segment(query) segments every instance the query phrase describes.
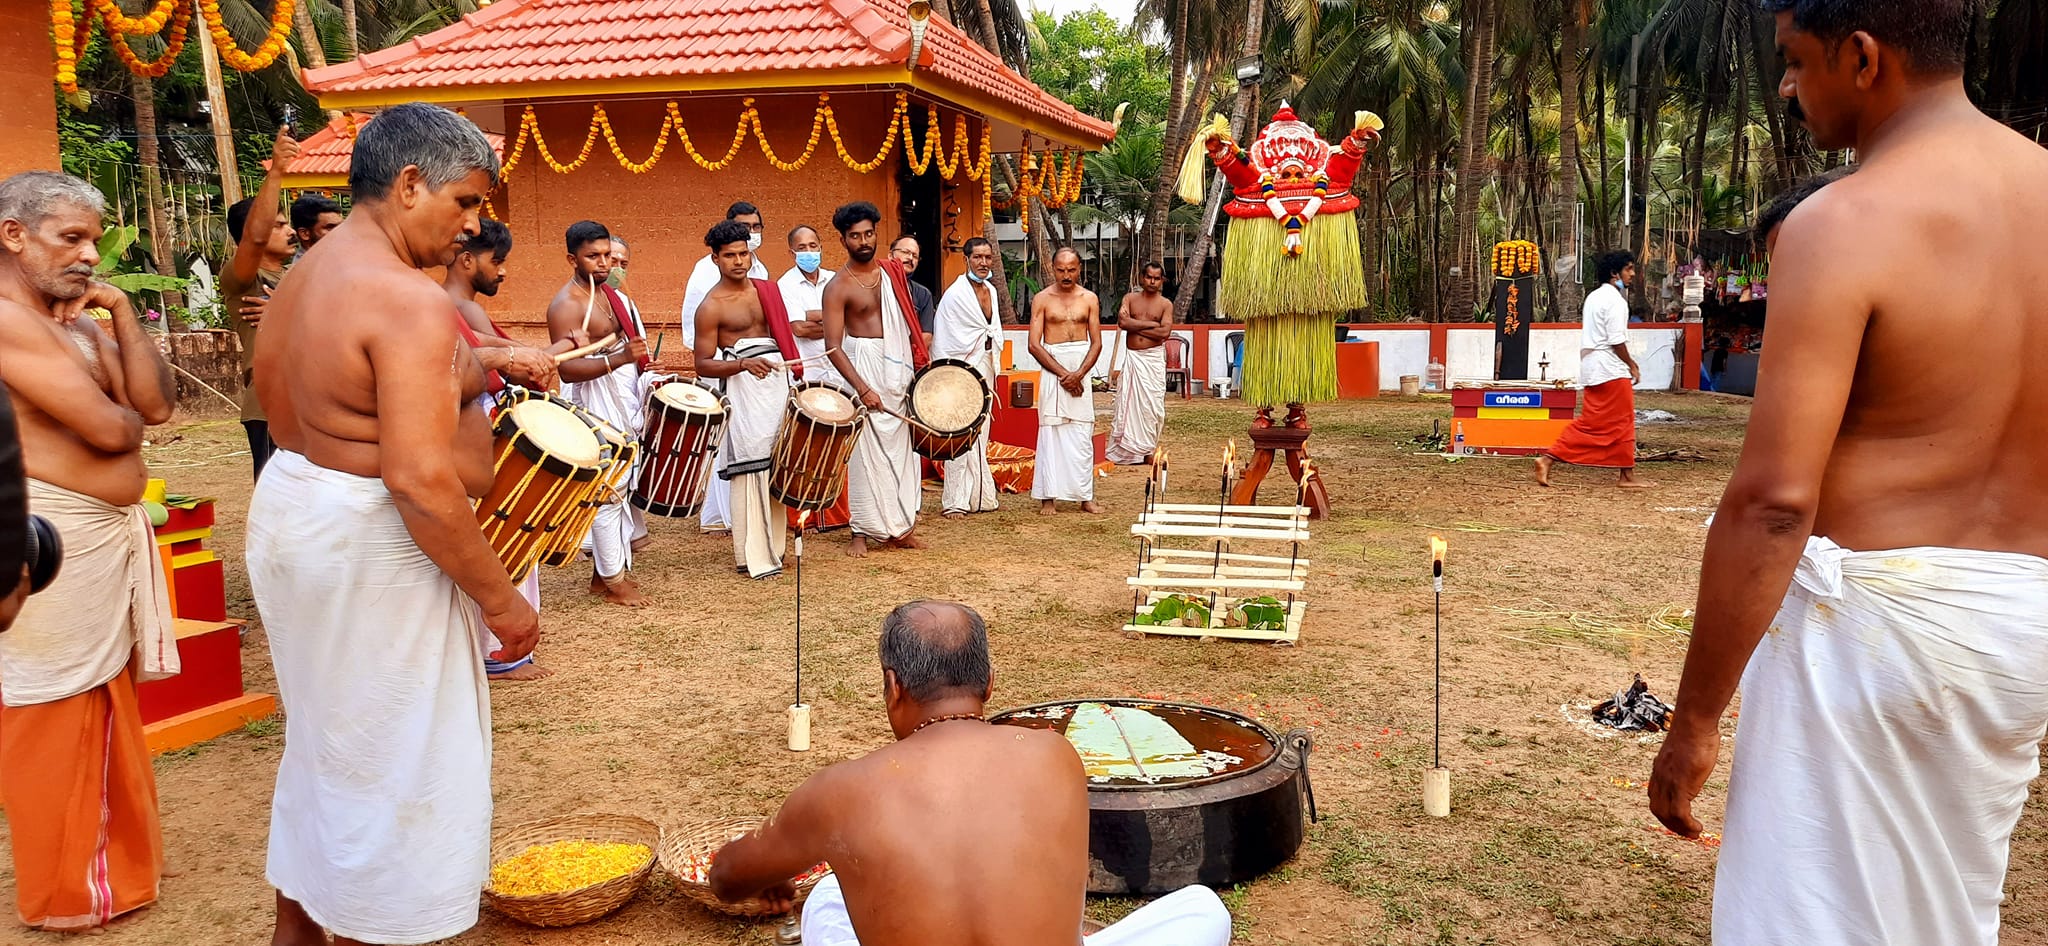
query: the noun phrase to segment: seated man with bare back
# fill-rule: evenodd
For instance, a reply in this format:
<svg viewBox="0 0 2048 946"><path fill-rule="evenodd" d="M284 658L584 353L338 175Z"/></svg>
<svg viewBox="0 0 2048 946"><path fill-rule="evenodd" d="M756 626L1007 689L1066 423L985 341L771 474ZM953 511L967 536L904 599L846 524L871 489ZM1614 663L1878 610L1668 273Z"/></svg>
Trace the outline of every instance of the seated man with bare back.
<svg viewBox="0 0 2048 946"><path fill-rule="evenodd" d="M1089 375L1101 351L1098 296L1079 285L1081 262L1077 251L1064 247L1054 255L1054 286L1039 292L1033 301L1029 334L1029 351L1039 365L1039 424L1032 493L1041 503L1041 515L1053 515L1056 501L1079 502L1084 513L1100 512L1094 500L1094 400Z"/></svg>
<svg viewBox="0 0 2048 946"><path fill-rule="evenodd" d="M1715 944L1997 944L2008 856L2048 727L2048 348L2048 272L2034 256L2048 217L2048 151L1977 111L1963 78L1979 5L1971 0L1768 0L1785 69L1780 89L1822 150L1854 149L1861 167L1806 198L1778 228L1771 260L1768 341L1742 453L1706 540L1695 626L1669 734L1656 760L1649 791L1652 810L1672 831L1695 837L1702 828L1690 807L1717 767L1724 714L1739 684L1742 694L1714 894Z"/></svg>
<svg viewBox="0 0 2048 946"><path fill-rule="evenodd" d="M780 574L786 535L784 512L769 491L770 458L789 395L792 365L799 358L780 286L751 275L755 262L746 225L728 220L712 226L704 240L722 277L705 295L697 311L694 350L696 370L704 378L724 379L730 409L715 475L729 483L729 520L737 571L757 580Z"/></svg>
<svg viewBox="0 0 2048 946"><path fill-rule="evenodd" d="M272 810L267 879L278 890L275 945L364 944L421 943L453 936L474 925L489 863L491 725L484 666L486 633L502 642L493 658L509 662L533 650L539 620L480 531L470 499L485 495L494 480L492 439L480 400L485 374L457 329L459 317L446 291L420 269L449 264L478 227L479 207L496 180L499 159L476 125L446 109L415 103L383 110L355 141L350 172L355 211L295 266L270 302L254 375L279 448L255 491L247 521L246 560L283 700L290 708Z"/></svg>
<svg viewBox="0 0 2048 946"><path fill-rule="evenodd" d="M848 555L863 556L871 539L883 548L923 548L914 533L921 504L921 461L913 449L905 415L909 384L928 358L910 289L908 273L897 259L876 259L878 210L869 202L855 202L837 208L832 219L850 261L826 287L823 298L826 348L832 364L863 405L871 411L849 461L848 500L853 535Z"/></svg>
<svg viewBox="0 0 2048 946"><path fill-rule="evenodd" d="M894 609L883 622L879 649L887 719L897 741L865 756L830 767L806 780L767 823L722 848L713 859L710 882L716 895L731 902L758 896L786 902L793 894L788 880L825 861L835 870L814 888L802 911L802 934L805 946L920 946L943 943L982 946L1079 946L1089 870L1087 780L1080 757L1065 737L1052 731L990 725L983 717L994 687L986 625L975 610L955 602L915 601ZM1212 890L1193 885L1154 902L1087 940L1088 946L1224 946L1232 936L1230 915Z"/></svg>

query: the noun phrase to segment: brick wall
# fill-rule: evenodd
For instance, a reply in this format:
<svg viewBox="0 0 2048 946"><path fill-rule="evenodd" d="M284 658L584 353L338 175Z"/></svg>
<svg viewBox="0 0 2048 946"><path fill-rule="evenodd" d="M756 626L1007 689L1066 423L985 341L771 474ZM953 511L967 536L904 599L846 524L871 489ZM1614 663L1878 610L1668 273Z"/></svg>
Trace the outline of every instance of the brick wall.
<svg viewBox="0 0 2048 946"><path fill-rule="evenodd" d="M55 99L53 83L55 60L50 38L49 5L10 1L0 4L0 131L0 179L21 171L59 168Z"/></svg>
<svg viewBox="0 0 2048 946"><path fill-rule="evenodd" d="M568 175L557 174L530 151L516 168L498 211L516 236L508 282L487 308L510 331L520 324L542 325L547 303L570 275L562 235L568 225L580 219L595 219L629 242L632 256L629 290L651 323L671 326L677 319L690 268L707 252L702 237L733 201L743 199L760 206L767 225L760 257L774 279L794 264L786 243L787 231L801 222L817 227L825 239L825 266L838 269L846 260L830 227L830 212L844 201L869 200L883 210L885 234L893 229L896 189L894 160L866 176L852 171L838 158L828 134L822 134L818 152L800 172L782 172L769 164L750 133L738 160L722 171L708 173L691 160L672 135L658 165L638 176L620 167L600 135L589 163ZM889 93L838 93L832 99L838 123L856 161L873 157L895 101ZM735 97L696 96L679 99L679 109L700 153L714 161L725 154L742 105ZM757 96L763 127L781 159L794 158L808 136L816 96ZM664 113L662 101L606 101L606 109L625 155L638 162L651 152ZM572 160L590 116L589 104L538 104L540 124L558 161ZM520 103L508 103L508 114L516 116Z"/></svg>

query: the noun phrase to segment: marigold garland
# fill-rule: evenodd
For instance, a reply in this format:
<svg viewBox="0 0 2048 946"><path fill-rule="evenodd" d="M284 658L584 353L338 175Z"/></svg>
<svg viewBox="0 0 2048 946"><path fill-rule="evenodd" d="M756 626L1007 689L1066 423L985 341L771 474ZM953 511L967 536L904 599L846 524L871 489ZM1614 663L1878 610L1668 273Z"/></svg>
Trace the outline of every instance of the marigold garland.
<svg viewBox="0 0 2048 946"><path fill-rule="evenodd" d="M218 0L201 0L199 8L222 61L238 71L251 72L268 67L283 50L292 24L292 16L296 0L276 0L265 37L254 53L246 53L238 47L224 22ZM97 0L102 3L112 3L116 0Z"/></svg>
<svg viewBox="0 0 2048 946"><path fill-rule="evenodd" d="M56 79L63 92L77 94L77 63L82 51L83 40L89 31L90 17L86 18L86 29L80 29L77 15L72 7L71 0L52 0L51 7L53 43L56 57Z"/></svg>
<svg viewBox="0 0 2048 946"><path fill-rule="evenodd" d="M138 31L122 29L122 24L115 22L118 11L112 0L102 0L100 7L101 18L108 28L108 41L118 59L134 74L150 78L159 78L167 74L187 42L191 0L172 0L175 11L169 15L170 29L164 40L166 47L163 53L155 59L145 62L136 55L130 45L131 38Z"/></svg>
<svg viewBox="0 0 2048 946"><path fill-rule="evenodd" d="M152 35L162 32L166 25L174 20L189 20L190 8L184 0L159 0L149 12L140 18L130 18L120 9L116 0L90 0L90 5L96 5L100 16L112 32L129 35Z"/></svg>

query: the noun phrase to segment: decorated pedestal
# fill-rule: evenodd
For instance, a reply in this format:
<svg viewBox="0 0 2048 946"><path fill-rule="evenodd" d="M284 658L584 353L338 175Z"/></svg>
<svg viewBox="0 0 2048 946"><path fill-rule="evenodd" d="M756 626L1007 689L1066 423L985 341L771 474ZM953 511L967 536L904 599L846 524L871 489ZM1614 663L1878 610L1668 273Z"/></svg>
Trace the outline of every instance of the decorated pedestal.
<svg viewBox="0 0 2048 946"><path fill-rule="evenodd" d="M240 622L226 620L222 560L205 545L211 539L215 516L214 500L164 494L161 481L153 481L144 499L164 507L163 522L154 531L170 579L181 673L138 686L138 704L145 727L146 742L152 752L169 751L202 742L276 713L276 700L271 694L246 692L243 685Z"/></svg>
<svg viewBox="0 0 2048 946"><path fill-rule="evenodd" d="M1534 455L1550 447L1574 417L1579 393L1576 389L1499 383L1493 385L1457 388L1452 391L1453 435L1462 432L1466 447L1473 453L1512 456Z"/></svg>

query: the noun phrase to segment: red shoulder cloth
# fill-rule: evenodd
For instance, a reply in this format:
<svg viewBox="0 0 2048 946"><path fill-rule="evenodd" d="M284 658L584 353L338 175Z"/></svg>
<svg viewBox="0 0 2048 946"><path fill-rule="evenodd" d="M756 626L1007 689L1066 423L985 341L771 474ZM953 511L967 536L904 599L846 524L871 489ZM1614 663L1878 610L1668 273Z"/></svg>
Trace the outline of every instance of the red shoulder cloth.
<svg viewBox="0 0 2048 946"><path fill-rule="evenodd" d="M757 295L764 319L785 363L790 367L793 378L800 381L803 376L803 370L785 305L778 285L765 279L751 279Z"/></svg>
<svg viewBox="0 0 2048 946"><path fill-rule="evenodd" d="M460 334L473 351L480 348L480 339L457 310L454 322ZM507 382L497 370L486 371L486 381L487 391L495 397L507 388ZM498 333L500 337L504 337L502 330L497 330L494 322L493 327Z"/></svg>
<svg viewBox="0 0 2048 946"><path fill-rule="evenodd" d="M602 289L622 335L629 340L642 338L643 332L621 295L608 284L599 283L598 287ZM651 358L643 354L638 360L638 365L643 371L651 367Z"/></svg>
<svg viewBox="0 0 2048 946"><path fill-rule="evenodd" d="M883 259L880 264L890 280L891 287L898 301L900 310L907 324L913 356L913 367L923 369L930 359L922 338L922 329L909 289L909 276L904 267L893 259Z"/></svg>

